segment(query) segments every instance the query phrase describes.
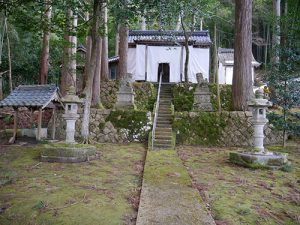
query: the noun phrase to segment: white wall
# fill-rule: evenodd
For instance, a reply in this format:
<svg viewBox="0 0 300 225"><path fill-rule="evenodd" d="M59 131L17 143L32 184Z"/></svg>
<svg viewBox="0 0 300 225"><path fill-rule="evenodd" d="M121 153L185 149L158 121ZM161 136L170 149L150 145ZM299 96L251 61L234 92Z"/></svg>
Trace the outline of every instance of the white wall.
<svg viewBox="0 0 300 225"><path fill-rule="evenodd" d="M233 66L223 66L223 64L221 63L219 63L219 84L228 84L232 85L233 73ZM254 67L252 67L252 82L254 82Z"/></svg>
<svg viewBox="0 0 300 225"><path fill-rule="evenodd" d="M145 70L147 70L147 81L153 82L157 82L157 78L158 70L159 63L170 63L170 82L176 83L181 82L181 72L183 81L184 81L184 73L185 51L184 47L170 46L148 46L147 49L145 45L137 45L136 48L128 48L128 72L133 74L133 78L136 80L145 80ZM204 78L209 79L209 62L210 64L209 55L209 48L194 48L190 45L189 72L188 70L189 78L189 82L197 83L196 74L199 73L203 73ZM145 66L145 60L146 48L147 50L147 66ZM181 58L182 50L183 48L183 56L181 60Z"/></svg>

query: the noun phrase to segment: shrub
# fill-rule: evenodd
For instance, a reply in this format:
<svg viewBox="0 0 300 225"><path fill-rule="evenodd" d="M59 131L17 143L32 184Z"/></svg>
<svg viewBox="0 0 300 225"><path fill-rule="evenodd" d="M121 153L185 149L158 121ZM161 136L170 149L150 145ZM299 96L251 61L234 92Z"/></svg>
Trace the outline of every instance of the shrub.
<svg viewBox="0 0 300 225"><path fill-rule="evenodd" d="M123 129L123 131L126 135L128 140L131 141L146 141L148 134L148 133L151 128L149 120L146 111L126 110L118 110L116 111L112 111L108 117L107 116L106 121L109 121L113 124L115 128L119 129Z"/></svg>

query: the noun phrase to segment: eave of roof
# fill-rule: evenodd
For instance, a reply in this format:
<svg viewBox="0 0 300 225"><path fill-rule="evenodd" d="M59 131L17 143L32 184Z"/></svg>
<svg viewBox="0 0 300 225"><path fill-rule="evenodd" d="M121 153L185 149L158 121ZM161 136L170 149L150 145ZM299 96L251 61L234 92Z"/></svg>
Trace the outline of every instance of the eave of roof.
<svg viewBox="0 0 300 225"><path fill-rule="evenodd" d="M168 43L175 43L181 44L185 42L185 37L183 31L172 31L170 30L166 31L148 30L144 31L140 30L131 30L130 32L129 30L128 42L129 44L142 43L156 43L162 42L167 44ZM207 45L207 46L211 45L211 43L210 36L208 31L195 31L193 32L188 32L189 36L190 34L189 40L191 44L196 45Z"/></svg>
<svg viewBox="0 0 300 225"><path fill-rule="evenodd" d="M20 107L37 108L41 108L43 109L49 105L49 103L53 101L58 102L63 106L60 100L60 95L58 91L60 89L54 85L20 85L8 96L4 99L5 100L0 101L0 107Z"/></svg>

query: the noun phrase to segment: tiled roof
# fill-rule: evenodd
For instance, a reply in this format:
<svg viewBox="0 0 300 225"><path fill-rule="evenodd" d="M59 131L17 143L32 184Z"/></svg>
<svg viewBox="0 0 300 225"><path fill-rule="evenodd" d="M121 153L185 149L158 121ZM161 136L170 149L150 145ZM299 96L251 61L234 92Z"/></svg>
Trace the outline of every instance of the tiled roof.
<svg viewBox="0 0 300 225"><path fill-rule="evenodd" d="M218 50L218 56L220 63L222 63L224 65L233 66L234 64L234 49L220 48ZM261 65L255 59L253 55L252 56L252 65L255 66L255 67Z"/></svg>
<svg viewBox="0 0 300 225"><path fill-rule="evenodd" d="M185 38L183 32L181 31L165 31L147 30L143 31L139 30L131 30L133 31L129 31L128 43L130 44L137 42L167 42L184 42ZM191 36L190 35L189 41L194 42L193 44L198 45L210 45L211 43L210 36L208 31L194 31Z"/></svg>
<svg viewBox="0 0 300 225"><path fill-rule="evenodd" d="M58 87L54 85L20 85L7 97L4 100L0 101L0 107L10 106L11 107L23 107L21 106L30 107L44 108L52 101L59 101Z"/></svg>
<svg viewBox="0 0 300 225"><path fill-rule="evenodd" d="M111 63L119 61L119 56L112 56L114 57L110 57L108 60L109 63Z"/></svg>

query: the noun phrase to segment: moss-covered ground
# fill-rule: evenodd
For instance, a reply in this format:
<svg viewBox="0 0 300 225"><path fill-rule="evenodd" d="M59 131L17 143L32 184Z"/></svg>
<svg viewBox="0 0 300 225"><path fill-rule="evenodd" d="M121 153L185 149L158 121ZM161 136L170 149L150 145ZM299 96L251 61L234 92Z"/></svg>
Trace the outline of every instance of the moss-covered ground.
<svg viewBox="0 0 300 225"><path fill-rule="evenodd" d="M285 152L289 152L289 158L292 164L292 169L287 172L276 170L257 170L240 167L232 164L228 162L229 152L237 149L209 148L186 146L181 146L177 147L178 153L193 180L193 184L198 190L204 200L210 207L214 218L219 225L256 224L281 224L288 225L295 224L300 224L300 143L289 143L289 146L284 150L280 147L272 146L268 147L269 150Z"/></svg>
<svg viewBox="0 0 300 225"><path fill-rule="evenodd" d="M72 224L89 225L98 224L108 225L131 224L135 224L136 212L138 206L142 172L146 149L142 145L137 144L125 145L102 144L104 145L97 145L97 150L101 155L100 159L84 163L74 164L64 164L39 162L39 158L41 148L39 145L35 146L21 147L23 146L6 147L0 146L0 224L6 225L20 224L24 225L29 224L61 224L65 225Z"/></svg>

